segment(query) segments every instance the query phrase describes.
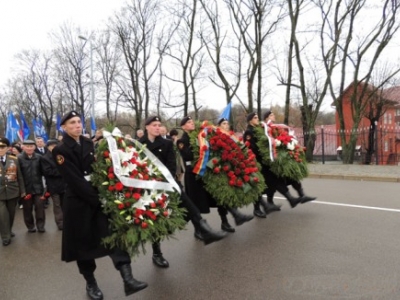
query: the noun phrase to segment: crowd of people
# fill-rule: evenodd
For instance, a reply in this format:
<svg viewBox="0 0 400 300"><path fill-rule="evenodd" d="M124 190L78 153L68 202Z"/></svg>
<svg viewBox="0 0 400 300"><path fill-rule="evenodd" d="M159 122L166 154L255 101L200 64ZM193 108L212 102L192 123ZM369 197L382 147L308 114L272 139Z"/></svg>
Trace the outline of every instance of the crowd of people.
<svg viewBox="0 0 400 300"><path fill-rule="evenodd" d="M118 246L111 249L105 247L101 242L103 238L110 234L107 215L103 212L97 188L91 183L96 144L103 139L102 131L98 130L93 138L83 136L81 118L78 112L70 111L62 117L63 139L50 139L46 144L41 137L31 140L24 140L22 144L12 143L5 138L0 136L0 177L0 230L3 246L9 246L15 234L11 231L17 205L22 205L24 221L29 233L45 233L45 209L48 198L52 199L55 223L62 232L62 260L67 262L76 261L80 273L86 281L86 293L90 299L104 299L94 275L96 267L95 258L110 256L116 269L120 272L123 282L125 294L129 295L146 288L147 284L134 278L132 274L130 255ZM261 166L261 173L265 180L267 187L259 198L254 200L253 215L243 214L238 208L220 204L205 188L203 183L193 171L195 157L193 146L190 142L190 133L195 130L195 121L187 115L179 122L183 133L180 137L176 128L168 132L160 117L152 116L146 119L144 129L137 130L135 138L157 157L177 181L182 191L179 200L179 205L187 210L185 220L193 224L195 238L203 241L205 245L221 240L229 233L235 232L235 228L229 223L227 216L231 214L237 227L255 218L265 218L270 213L281 210L280 206L274 203L273 197L277 190L288 200L292 208L316 199L305 194L300 182L272 172L269 165L264 162L260 154L257 136L254 131L261 123L256 113L250 113L247 117L248 126L243 135L243 140L255 155L256 160ZM161 240L154 240L152 246L153 253L152 260L157 267L168 268L170 264L161 252ZM213 230L201 214L209 213L212 207L217 208L221 221L221 230ZM216 126L227 135L231 135L229 120L220 117ZM267 111L263 117L263 126L273 127L275 119L273 112ZM297 191L298 196L293 196L288 189L289 184ZM126 141L133 140L130 135L125 135Z"/></svg>

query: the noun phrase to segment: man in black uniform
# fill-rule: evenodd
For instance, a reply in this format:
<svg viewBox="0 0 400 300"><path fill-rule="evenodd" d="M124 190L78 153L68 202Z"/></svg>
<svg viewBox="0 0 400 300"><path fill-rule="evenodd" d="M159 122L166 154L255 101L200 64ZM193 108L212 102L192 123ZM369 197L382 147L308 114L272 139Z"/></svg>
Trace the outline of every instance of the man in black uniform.
<svg viewBox="0 0 400 300"><path fill-rule="evenodd" d="M81 116L75 111L70 111L62 117L61 122L64 133L63 141L53 149L52 154L57 164L58 169L67 184L67 188L63 207L64 219L62 241L62 260L67 262L76 261L80 272L87 282L86 288L87 294L91 299L99 300L103 299L103 295L97 284L94 274L96 267L95 258L110 255L116 269L120 271L124 284L125 295L130 295L147 287L146 283L138 281L132 277L131 261L128 253L119 249L107 249L102 246L101 239L109 234L108 217L103 213L97 189L90 184L90 176L92 172L91 166L95 159L94 154L94 145L91 140L82 136Z"/></svg>
<svg viewBox="0 0 400 300"><path fill-rule="evenodd" d="M165 139L160 136L161 119L157 116L152 116L147 118L145 122L146 130L143 137L138 141L146 146L168 169L173 177L175 177L176 171L176 158L172 140ZM205 220L201 217L200 213L196 207L182 190L180 201L181 200L182 207L186 208L188 212L186 217L186 221L191 220L196 230L198 230L204 237L204 243L207 244L217 241L225 237L225 234L213 231L209 226ZM159 242L155 242L153 245L153 257L152 257L154 264L160 267L167 268L169 265L168 261L164 258L161 251Z"/></svg>
<svg viewBox="0 0 400 300"><path fill-rule="evenodd" d="M193 172L192 162L194 157L190 143L189 133L195 129L195 125L194 122L190 116L187 116L182 119L180 124L184 132L181 138L177 143L179 151L185 165L185 173L184 178L186 191L188 195L193 201L201 213L210 213L210 207L217 207L218 213L221 219L221 229L227 232L235 232L235 230L229 223L227 219L228 209L234 218L236 226L241 225L248 221L252 220L252 216L248 216L241 213L236 209L227 208L216 204L216 200L205 190L203 181L195 179L197 175ZM195 238L202 240L203 238L199 231L195 231Z"/></svg>
<svg viewBox="0 0 400 300"><path fill-rule="evenodd" d="M279 177L280 180L286 184L286 186L287 186L291 185L297 192L300 198L302 204L315 200L316 198L305 195L301 182L290 178L285 178ZM276 190L275 186L268 186L266 191L267 197L267 201L266 206L268 210L272 212L273 211L278 210L274 208L278 206L274 203L273 198L276 191ZM270 110L268 110L264 113L263 118L264 122L266 126L270 126L274 124L275 120L275 116L273 112Z"/></svg>
<svg viewBox="0 0 400 300"><path fill-rule="evenodd" d="M247 118L248 125L246 130L244 134L244 141L249 142L249 146L255 155L258 162L261 164L262 168L261 172L264 176L267 188L263 193L267 193L268 188L276 190L286 197L290 204L293 209L302 200L299 198L295 198L290 194L285 182L281 180L271 171L269 167L263 164L261 155L258 148L257 144L257 140L254 134L254 130L256 126L259 126L259 119L256 113L254 112L248 115ZM272 211L281 210L276 204L273 208L269 205L260 197L254 205L254 215L261 218L265 218L267 213ZM261 210L260 205L263 205L264 211Z"/></svg>

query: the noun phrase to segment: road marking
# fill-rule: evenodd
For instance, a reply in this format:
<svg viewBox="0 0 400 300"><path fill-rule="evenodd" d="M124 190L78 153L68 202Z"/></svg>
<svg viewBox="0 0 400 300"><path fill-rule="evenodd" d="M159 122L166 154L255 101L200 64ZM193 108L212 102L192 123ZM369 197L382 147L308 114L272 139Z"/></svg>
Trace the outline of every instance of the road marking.
<svg viewBox="0 0 400 300"><path fill-rule="evenodd" d="M400 209L394 209L377 207L369 206L356 205L340 203L329 202L319 201L313 201L309 203L311 203L322 204L336 206L340 206L349 207L366 209L375 210L387 211L396 212L400 212ZM277 197L276 198L284 199L286 198Z"/></svg>

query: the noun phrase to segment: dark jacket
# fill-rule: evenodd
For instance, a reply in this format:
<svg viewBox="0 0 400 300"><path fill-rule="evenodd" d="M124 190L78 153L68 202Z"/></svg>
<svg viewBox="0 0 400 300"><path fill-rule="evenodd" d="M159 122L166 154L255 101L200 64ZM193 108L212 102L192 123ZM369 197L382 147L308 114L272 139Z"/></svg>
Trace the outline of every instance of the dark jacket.
<svg viewBox="0 0 400 300"><path fill-rule="evenodd" d="M10 155L6 155L6 161L4 165L0 162L0 200L7 200L21 197L21 194L25 194L25 188L23 178L18 159L16 156Z"/></svg>
<svg viewBox="0 0 400 300"><path fill-rule="evenodd" d="M41 165L42 173L46 180L47 191L52 195L55 194L61 194L65 193L66 188L66 184L58 169L55 161L50 151L47 151L47 153L43 155L41 161Z"/></svg>
<svg viewBox="0 0 400 300"><path fill-rule="evenodd" d="M58 169L67 185L66 193L63 204L64 223L63 227L62 246L62 260L67 261L92 259L108 255L109 251L102 246L101 239L108 235L108 217L102 212L97 189L85 177L92 173L92 164L95 160L93 143L90 139L80 136L80 146L74 139L67 135L65 135L61 143L53 149L52 155L56 162Z"/></svg>
<svg viewBox="0 0 400 300"><path fill-rule="evenodd" d="M168 169L174 178L176 173L176 158L174 150L173 142L171 140L165 139L158 135L152 143L149 139L146 134L141 138L140 138L139 142L145 145Z"/></svg>
<svg viewBox="0 0 400 300"><path fill-rule="evenodd" d="M34 153L30 159L24 151L18 157L19 162L24 181L25 189L26 194L30 194L34 195L38 194L42 195L44 192L43 182L42 178L41 165L40 161L42 156Z"/></svg>
<svg viewBox="0 0 400 300"><path fill-rule="evenodd" d="M245 142L249 142L250 144L249 148L250 148L255 155L256 156L256 160L261 164L262 164L262 158L257 145L257 140L254 133L254 129L255 127L251 125L248 125L245 132L244 131L243 140Z"/></svg>
<svg viewBox="0 0 400 300"><path fill-rule="evenodd" d="M185 132L182 136L177 142L177 145L185 166L185 173L184 177L185 187L186 192L191 200L193 201L200 211L202 213L210 213L210 207L216 207L216 202L213 198L204 188L204 184L202 180L196 179L197 174L193 173L193 169L192 164L194 157L190 144L190 139L189 135Z"/></svg>

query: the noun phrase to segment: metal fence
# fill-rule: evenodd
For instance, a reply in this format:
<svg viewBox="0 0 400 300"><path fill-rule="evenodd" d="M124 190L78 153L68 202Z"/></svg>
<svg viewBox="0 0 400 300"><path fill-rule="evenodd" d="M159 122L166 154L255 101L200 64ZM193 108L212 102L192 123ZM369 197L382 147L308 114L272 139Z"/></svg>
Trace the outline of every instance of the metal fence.
<svg viewBox="0 0 400 300"><path fill-rule="evenodd" d="M369 127L364 128L360 128L352 132L351 130L343 131L347 141L353 132L356 135L357 139L355 150L354 163L366 164L369 160L371 164L384 165L400 165L400 126L377 126L371 131ZM313 161L319 161L338 161L342 160L341 132L337 130L335 125L316 126L315 133L315 145L313 153ZM304 144L304 136L310 133L304 133L301 128L294 128L294 132L300 143ZM373 140L372 146L373 153L371 157L367 157L367 150L369 147L369 138Z"/></svg>

